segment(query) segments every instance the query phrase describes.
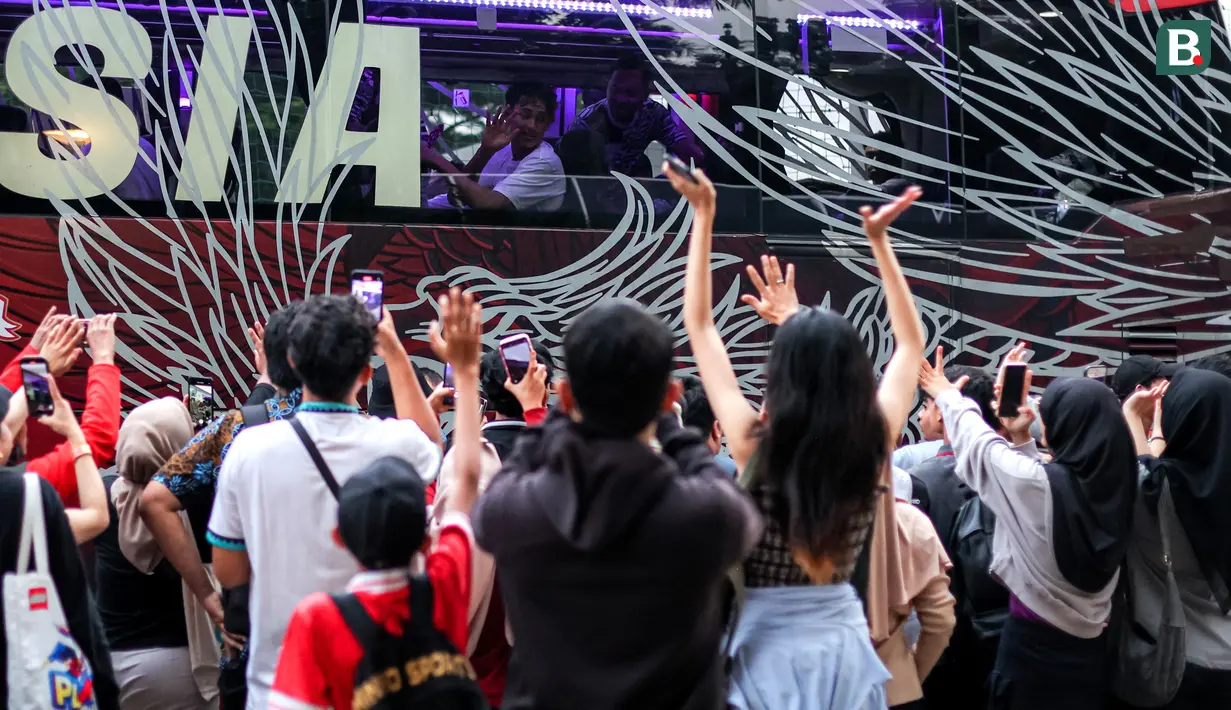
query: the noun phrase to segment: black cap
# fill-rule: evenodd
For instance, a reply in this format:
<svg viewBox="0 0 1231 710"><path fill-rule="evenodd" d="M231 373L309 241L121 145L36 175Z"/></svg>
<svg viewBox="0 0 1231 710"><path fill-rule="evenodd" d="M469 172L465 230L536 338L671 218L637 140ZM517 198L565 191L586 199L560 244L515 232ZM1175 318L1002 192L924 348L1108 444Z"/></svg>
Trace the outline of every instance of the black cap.
<svg viewBox="0 0 1231 710"><path fill-rule="evenodd" d="M0 422L7 416L10 399L13 393L3 386L0 386Z"/></svg>
<svg viewBox="0 0 1231 710"><path fill-rule="evenodd" d="M375 461L350 478L340 489L338 499L338 531L342 542L364 568L374 570L406 567L420 547L426 533L427 511L423 481L411 464L401 458L386 456Z"/></svg>
<svg viewBox="0 0 1231 710"><path fill-rule="evenodd" d="M1147 386L1156 379L1163 378L1170 378L1180 369L1178 365L1164 362L1148 355L1135 355L1126 359L1119 365L1111 379L1111 387L1119 399L1123 401L1133 394L1138 386Z"/></svg>
<svg viewBox="0 0 1231 710"><path fill-rule="evenodd" d="M396 411L388 371L386 365L382 365L373 371L367 409L370 416L381 418L396 418ZM412 364L413 369L425 396L431 394L431 388L423 374L416 365Z"/></svg>

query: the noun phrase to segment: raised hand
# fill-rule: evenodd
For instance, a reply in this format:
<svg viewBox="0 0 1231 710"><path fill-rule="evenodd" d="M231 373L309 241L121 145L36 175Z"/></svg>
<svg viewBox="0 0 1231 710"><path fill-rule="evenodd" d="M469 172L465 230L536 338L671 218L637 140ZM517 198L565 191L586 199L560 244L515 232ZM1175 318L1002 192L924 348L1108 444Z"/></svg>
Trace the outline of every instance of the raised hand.
<svg viewBox="0 0 1231 710"><path fill-rule="evenodd" d="M428 332L432 349L439 358L451 364L455 371L465 368L477 370L481 354L482 324L481 308L472 293L463 293L460 288L455 287L439 298L440 320L432 322Z"/></svg>
<svg viewBox="0 0 1231 710"><path fill-rule="evenodd" d="M712 183L701 169L695 169L690 172L696 182L690 181L686 176L676 173L669 163L664 162L663 171L675 190L687 199L696 212L695 217L712 218L715 210L716 192Z"/></svg>
<svg viewBox="0 0 1231 710"><path fill-rule="evenodd" d="M890 225L913 203L922 195L922 188L915 186L911 186L900 196L891 202L885 204L874 210L871 206L864 206L860 208L865 233L870 241L877 242L887 241L887 231Z"/></svg>
<svg viewBox="0 0 1231 710"><path fill-rule="evenodd" d="M1028 358L1027 343L1023 341L1014 346L1006 355L999 368L997 378L995 385L995 392L997 400L999 400L1004 380L1006 367L1010 365L1021 364L1026 364ZM1030 385L1032 380L1033 371L1027 370L1025 377L1025 385L1024 392L1029 392Z"/></svg>
<svg viewBox="0 0 1231 710"><path fill-rule="evenodd" d="M247 330L247 334L253 353L253 362L257 372L261 381L266 381L268 378L268 364L263 342L264 336L264 326L259 322L255 322Z"/></svg>
<svg viewBox="0 0 1231 710"><path fill-rule="evenodd" d="M968 376L959 377L956 382L949 382L944 373L944 346L939 346L936 351L934 364L924 359L921 365L918 378L919 385L934 399L943 392L952 389L960 390L969 380Z"/></svg>
<svg viewBox="0 0 1231 710"><path fill-rule="evenodd" d="M116 344L115 324L117 317L114 313L106 315L97 315L90 319L86 334L86 338L94 364L114 364Z"/></svg>
<svg viewBox="0 0 1231 710"><path fill-rule="evenodd" d="M524 411L544 407L547 400L547 366L537 362L537 353L532 349L527 373L519 383L515 384L507 377L503 387L516 398Z"/></svg>
<svg viewBox="0 0 1231 710"><path fill-rule="evenodd" d="M1136 391L1126 400L1122 406L1126 415L1132 415L1138 417L1144 424L1156 420L1156 413L1161 417L1161 401L1170 383L1165 381L1148 389L1143 388ZM1161 435L1161 431L1155 433Z"/></svg>
<svg viewBox="0 0 1231 710"><path fill-rule="evenodd" d="M375 341L375 353L387 361L404 355L404 349L388 308L382 308L382 316L377 326Z"/></svg>
<svg viewBox="0 0 1231 710"><path fill-rule="evenodd" d="M30 345L34 350L41 350L46 338L54 326L58 324L61 320L68 318L67 316L60 316L56 315L56 307L52 306L46 314L36 329L32 337Z"/></svg>
<svg viewBox="0 0 1231 710"><path fill-rule="evenodd" d="M85 326L82 321L69 317L64 317L50 330L40 350L40 354L47 360L50 374L58 377L71 368L81 353L80 345L85 333Z"/></svg>
<svg viewBox="0 0 1231 710"><path fill-rule="evenodd" d="M763 280L754 265L747 265L746 271L759 296L748 294L741 296L741 301L753 307L760 317L774 325L781 325L801 308L795 288L795 270L793 264L788 264L784 275L777 257L764 255L760 258L765 276Z"/></svg>
<svg viewBox="0 0 1231 710"><path fill-rule="evenodd" d="M514 111L513 107L505 105L493 113L489 113L486 118L486 124L481 139L481 150L494 153L508 146L516 133L509 123Z"/></svg>

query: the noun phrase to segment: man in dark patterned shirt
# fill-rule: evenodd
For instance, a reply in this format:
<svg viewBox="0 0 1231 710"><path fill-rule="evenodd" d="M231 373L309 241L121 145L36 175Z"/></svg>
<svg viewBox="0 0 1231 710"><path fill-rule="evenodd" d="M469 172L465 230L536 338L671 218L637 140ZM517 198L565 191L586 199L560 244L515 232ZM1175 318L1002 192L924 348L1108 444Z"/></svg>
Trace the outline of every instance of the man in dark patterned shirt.
<svg viewBox="0 0 1231 710"><path fill-rule="evenodd" d="M635 177L650 177L645 151L652 141L657 141L686 163L692 161L700 168L705 155L691 134L675 120L668 108L650 100L651 71L639 54L620 58L608 84L606 98L584 109L569 127L561 145L561 157L568 175L605 175L616 172Z"/></svg>
<svg viewBox="0 0 1231 710"><path fill-rule="evenodd" d="M220 415L193 437L182 451L172 456L147 486L142 497L142 515L164 554L204 606L215 623L221 627L223 620L223 609L220 596L215 591L204 565L210 563L212 547L205 539L206 526L212 509L216 485L221 465L234 439L245 426L241 410L233 410ZM264 401L269 421L284 419L293 414L301 399L300 382L287 361L289 324L301 302L295 302L275 313L267 324L263 340L266 365L263 373L277 389L275 396ZM192 531L190 536L180 517L180 511L186 511Z"/></svg>

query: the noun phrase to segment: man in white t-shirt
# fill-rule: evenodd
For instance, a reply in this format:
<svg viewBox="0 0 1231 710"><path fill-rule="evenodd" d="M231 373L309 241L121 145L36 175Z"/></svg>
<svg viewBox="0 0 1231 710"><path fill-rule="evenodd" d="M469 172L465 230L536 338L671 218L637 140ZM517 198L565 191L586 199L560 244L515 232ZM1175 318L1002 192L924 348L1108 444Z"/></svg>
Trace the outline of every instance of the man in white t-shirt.
<svg viewBox="0 0 1231 710"><path fill-rule="evenodd" d="M374 343L385 361L408 363L390 371L391 384L402 406L410 400L412 416L430 411L387 313L379 327L358 300L348 296L316 296L306 301L291 324L289 361L303 382L303 399L294 418L243 431L232 444L217 483L216 499L206 534L214 549L213 560L218 581L227 588L251 582L247 708L265 709L288 620L298 602L313 592L341 593L358 570L354 559L333 540L337 513L336 488L372 461L389 455L405 459L426 482L435 478L441 456L439 447L414 420L369 418L359 413L355 398L371 374L369 363ZM308 442L318 452L323 468L315 462Z"/></svg>
<svg viewBox="0 0 1231 710"><path fill-rule="evenodd" d="M554 90L539 84L512 86L506 94L508 105L488 118L479 149L467 165L460 170L438 153L427 147L421 148L421 159L443 174L450 185L449 191L428 201L428 207L446 208L457 202L468 208L489 210L556 211L563 205L566 187L563 168L553 148L544 141L544 135L555 119L557 104ZM455 202L450 202L450 192Z"/></svg>

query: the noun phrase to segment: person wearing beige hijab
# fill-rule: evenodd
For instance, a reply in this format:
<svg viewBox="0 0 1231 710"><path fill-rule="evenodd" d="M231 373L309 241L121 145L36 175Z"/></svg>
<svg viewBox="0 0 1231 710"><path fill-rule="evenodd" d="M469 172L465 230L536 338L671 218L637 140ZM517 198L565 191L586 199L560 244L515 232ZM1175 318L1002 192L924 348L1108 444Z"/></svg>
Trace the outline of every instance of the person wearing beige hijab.
<svg viewBox="0 0 1231 710"><path fill-rule="evenodd" d="M120 427L115 468L104 476L111 512L110 527L96 539L96 567L99 611L108 638L124 710L204 710L216 705L219 650L215 630L203 609L164 556L156 540L141 518L140 504L143 488L171 455L183 448L193 435L193 425L186 406L178 399L164 398L136 407Z"/></svg>

